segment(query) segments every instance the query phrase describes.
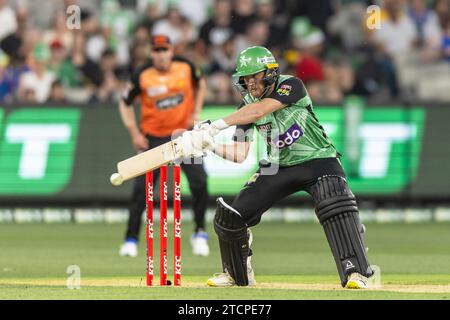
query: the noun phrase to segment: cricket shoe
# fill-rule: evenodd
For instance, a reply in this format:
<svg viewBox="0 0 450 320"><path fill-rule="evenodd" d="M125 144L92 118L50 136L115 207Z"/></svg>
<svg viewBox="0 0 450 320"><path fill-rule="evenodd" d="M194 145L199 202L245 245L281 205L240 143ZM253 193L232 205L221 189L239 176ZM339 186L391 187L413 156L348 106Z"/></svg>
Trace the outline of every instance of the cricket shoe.
<svg viewBox="0 0 450 320"><path fill-rule="evenodd" d="M368 278L365 277L358 273L353 273L348 277L348 281L345 287L345 288L350 289L368 289L369 287L368 282Z"/></svg>
<svg viewBox="0 0 450 320"><path fill-rule="evenodd" d="M209 249L208 242L208 235L205 231L200 230L199 231L193 234L190 240L191 245L193 254L197 256L208 256L210 251Z"/></svg>
<svg viewBox="0 0 450 320"><path fill-rule="evenodd" d="M127 256L130 257L135 257L138 255L137 244L136 240L128 240L121 246L120 250L119 255L123 257Z"/></svg>
<svg viewBox="0 0 450 320"><path fill-rule="evenodd" d="M228 272L224 272L222 273L218 273L213 275L213 277L209 278L207 281L207 285L210 287L227 287L236 285L234 279L230 276ZM251 266L251 257L248 257L247 262L248 284L248 286L252 286L257 284L255 279L254 272Z"/></svg>

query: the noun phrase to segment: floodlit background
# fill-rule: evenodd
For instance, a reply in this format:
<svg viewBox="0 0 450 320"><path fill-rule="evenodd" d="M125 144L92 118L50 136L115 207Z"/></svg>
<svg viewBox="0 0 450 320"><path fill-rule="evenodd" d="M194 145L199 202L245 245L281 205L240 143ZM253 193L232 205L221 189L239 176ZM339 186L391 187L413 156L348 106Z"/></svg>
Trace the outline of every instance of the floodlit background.
<svg viewBox="0 0 450 320"><path fill-rule="evenodd" d="M373 1L205 0L179 1L127 0L79 1L41 0L0 0L0 130L0 201L2 205L0 220L45 219L46 215L42 210L14 209L19 204L36 209L46 206L69 207L73 219L77 206L99 209L105 218L104 207L113 207L119 220L126 219L125 208L132 183L114 189L108 182L108 177L115 169L115 163L133 154L128 135L121 124L117 108L118 100L131 74L148 59L150 36L155 33L168 34L176 45L176 53L193 61L203 72L207 80L207 97L202 117L216 119L232 111L240 101L240 95L233 87L230 76L234 71L236 54L250 45L266 45L277 57L283 73L293 74L303 80L314 103L316 113L341 153L352 188L361 200L361 209L367 209L368 219L384 218L387 212L377 213L377 208L403 209L402 205L413 206L412 211L403 211L404 217L449 219L446 208L434 208L450 197L450 183L448 179L447 144L450 92L450 0ZM264 143L255 143L248 160L241 166L211 156L205 159L212 198L219 195L232 197L256 169L258 161L264 153ZM227 130L220 139L227 140L234 130ZM190 201L185 182L183 192L185 201ZM296 197L282 204L299 205ZM398 219L398 211L390 211L392 219Z"/></svg>
<svg viewBox="0 0 450 320"><path fill-rule="evenodd" d="M276 56L283 74L292 74L302 79L313 101L316 114L341 154L350 185L359 202L362 220L368 225L369 254L383 271L393 274L420 274L415 281L439 284L441 275L449 272L445 252L445 235L450 219L449 139L450 99L450 0L188 0L0 0L0 231L0 256L0 279L65 277L65 267L73 263L93 277L104 276L142 277L144 273L143 255L139 261L119 260L118 249L123 237L132 182L117 188L110 185L108 176L116 170L116 163L134 154L129 137L120 120L117 103L132 73L145 63L150 49L149 39L153 33L168 34L175 45L176 53L192 61L206 76L207 92L202 119L217 119L235 110L241 99L231 80L237 54L250 45L267 46ZM274 248L259 264L264 274L325 274L336 283L334 266L322 232L317 224L309 196L297 194L284 200L264 215L259 235L265 244ZM215 198L220 195L230 200L252 175L264 153L264 143L258 141L252 145L249 157L243 164L232 164L210 154L205 160L211 197L208 221L212 218ZM213 256L204 264L189 256L190 196L184 176L182 182L183 216L185 223L186 273L201 278L218 271L218 254L215 242ZM282 245L301 241L303 247L292 246L281 258L277 254L276 238ZM308 249L308 241L322 243L315 249L328 259L326 264ZM36 267L30 274L19 254L34 257ZM234 130L229 128L218 138L228 142ZM299 260L291 260L291 252L301 248ZM40 244L40 251L27 251L35 243ZM283 231L287 228L293 232L286 239ZM48 261L61 261L47 268ZM105 260L115 268L104 268ZM298 223L301 233L295 238ZM403 281L404 276L389 281ZM31 238L24 241L24 232Z"/></svg>

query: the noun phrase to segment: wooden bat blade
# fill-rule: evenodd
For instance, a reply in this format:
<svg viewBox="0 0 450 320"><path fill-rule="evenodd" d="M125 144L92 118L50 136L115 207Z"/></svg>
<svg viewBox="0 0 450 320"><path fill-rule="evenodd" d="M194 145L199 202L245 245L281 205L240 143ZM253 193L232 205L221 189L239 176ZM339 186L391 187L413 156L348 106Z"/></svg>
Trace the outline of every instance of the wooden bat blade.
<svg viewBox="0 0 450 320"><path fill-rule="evenodd" d="M129 180L150 171L154 170L175 160L181 157L181 152L180 137L174 140L154 148L122 161L117 164L118 173L121 175L124 181Z"/></svg>

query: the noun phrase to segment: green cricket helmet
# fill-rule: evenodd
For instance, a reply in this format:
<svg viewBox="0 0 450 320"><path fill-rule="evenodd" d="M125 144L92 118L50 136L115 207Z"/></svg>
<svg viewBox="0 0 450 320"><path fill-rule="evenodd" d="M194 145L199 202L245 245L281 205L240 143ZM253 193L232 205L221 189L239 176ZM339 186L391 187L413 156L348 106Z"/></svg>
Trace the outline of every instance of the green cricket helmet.
<svg viewBox="0 0 450 320"><path fill-rule="evenodd" d="M279 67L274 56L267 48L259 46L253 46L244 50L238 55L236 65L236 71L233 75L234 83L242 93L248 90L247 89L242 77L255 74L260 72L265 71L263 80L266 82L265 87L269 87L276 82L279 76Z"/></svg>

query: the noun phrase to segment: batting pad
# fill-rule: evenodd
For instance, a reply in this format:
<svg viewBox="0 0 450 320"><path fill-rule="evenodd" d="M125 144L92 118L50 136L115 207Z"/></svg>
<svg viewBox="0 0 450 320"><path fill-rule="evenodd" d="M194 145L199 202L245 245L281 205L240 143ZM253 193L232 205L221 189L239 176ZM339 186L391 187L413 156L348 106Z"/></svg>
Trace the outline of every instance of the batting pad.
<svg viewBox="0 0 450 320"><path fill-rule="evenodd" d="M214 222L214 228L218 236L223 268L224 272L228 272L238 286L248 286L247 261L249 253L248 228L245 222L237 211L225 203L222 198L217 198L217 207Z"/></svg>
<svg viewBox="0 0 450 320"><path fill-rule="evenodd" d="M349 188L345 179L337 176L327 176L320 178L314 187L312 194L316 204L316 213L318 218L324 229L325 233L336 263L342 286L345 287L348 277L352 273L357 272L366 277L370 277L373 273L368 262L364 241L363 240L364 228L359 219L359 215L356 200Z"/></svg>

